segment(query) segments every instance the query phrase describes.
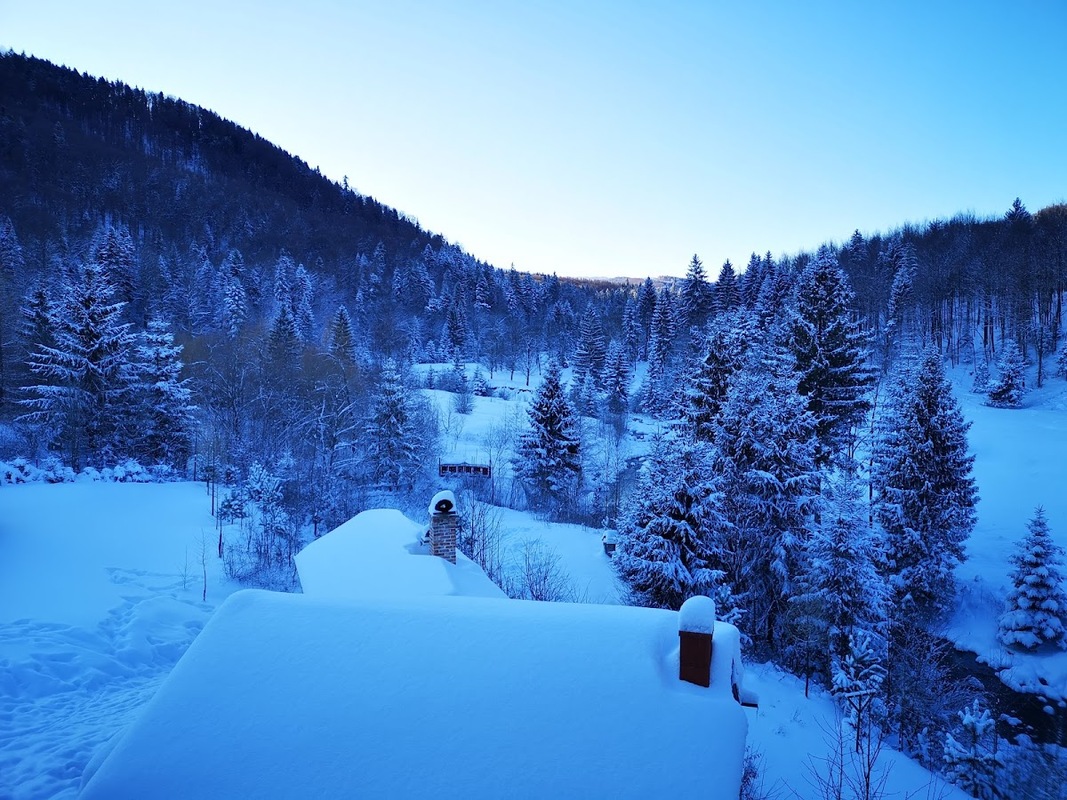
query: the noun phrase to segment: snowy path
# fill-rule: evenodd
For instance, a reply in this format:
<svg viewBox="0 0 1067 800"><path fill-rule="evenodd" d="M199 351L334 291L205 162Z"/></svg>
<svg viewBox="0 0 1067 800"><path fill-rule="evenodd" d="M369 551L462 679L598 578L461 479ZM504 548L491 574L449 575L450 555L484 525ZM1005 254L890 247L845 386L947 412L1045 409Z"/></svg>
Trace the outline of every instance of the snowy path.
<svg viewBox="0 0 1067 800"><path fill-rule="evenodd" d="M234 589L221 579L219 564L209 560L208 603L201 602L202 576L197 572L201 530L212 531L203 487L190 484L140 485L76 484L2 487L0 495L0 798L15 800L76 796L83 769L97 748L120 730L155 690L203 626L217 602Z"/></svg>

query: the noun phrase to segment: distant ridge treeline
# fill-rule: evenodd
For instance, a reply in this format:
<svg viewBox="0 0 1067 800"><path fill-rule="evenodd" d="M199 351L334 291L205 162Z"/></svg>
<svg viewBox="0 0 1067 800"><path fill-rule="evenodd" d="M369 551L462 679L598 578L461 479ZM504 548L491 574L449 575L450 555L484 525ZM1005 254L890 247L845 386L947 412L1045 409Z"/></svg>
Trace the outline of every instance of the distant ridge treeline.
<svg viewBox="0 0 1067 800"><path fill-rule="evenodd" d="M371 252L380 241L388 252L418 254L427 244L438 249L444 242L395 210L330 181L300 159L216 114L178 99L95 78L37 58L0 53L0 177L6 214L14 221L31 267L45 266L51 256L47 244L91 237L102 218L125 224L142 235L141 245L164 249L178 242L200 242L221 252L237 247L249 261L275 257L283 247L311 264L319 260L336 270L359 251Z"/></svg>

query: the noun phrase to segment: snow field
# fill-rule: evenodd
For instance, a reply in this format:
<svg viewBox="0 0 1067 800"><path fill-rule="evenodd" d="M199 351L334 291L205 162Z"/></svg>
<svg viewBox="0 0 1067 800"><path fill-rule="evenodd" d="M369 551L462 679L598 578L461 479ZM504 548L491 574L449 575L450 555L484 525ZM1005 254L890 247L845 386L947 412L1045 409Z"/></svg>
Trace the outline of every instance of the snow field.
<svg viewBox="0 0 1067 800"><path fill-rule="evenodd" d="M236 588L225 581L214 547L213 522L203 484L123 484L82 482L70 484L33 484L0 487L0 797L16 800L75 796L83 769L96 749L129 723L194 639L218 602ZM208 603L202 602L203 578L199 560L201 531L207 538Z"/></svg>
<svg viewBox="0 0 1067 800"><path fill-rule="evenodd" d="M1043 388L1028 391L1019 410L988 407L983 396L969 392L971 378L963 367L951 375L965 417L973 424L967 436L975 458L974 473L979 490L978 523L966 545L967 560L956 569L960 592L957 607L945 633L958 647L978 654L980 660L997 670L1006 685L1023 692L1039 692L1052 700L1067 701L1067 652L1053 649L1024 653L1004 648L997 639L998 620L1004 609L1010 583L1011 557L1027 532L1027 525L1037 506L1044 506L1053 541L1067 550L1067 424L1067 380L1049 376ZM1033 374L1028 374L1029 385L1033 385Z"/></svg>

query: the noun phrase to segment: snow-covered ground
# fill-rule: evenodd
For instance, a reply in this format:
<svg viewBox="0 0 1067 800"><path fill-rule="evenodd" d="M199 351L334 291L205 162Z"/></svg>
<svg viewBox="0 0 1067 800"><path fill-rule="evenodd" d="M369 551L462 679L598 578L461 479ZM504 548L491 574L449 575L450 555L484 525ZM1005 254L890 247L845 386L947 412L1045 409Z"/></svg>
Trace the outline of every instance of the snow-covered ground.
<svg viewBox="0 0 1067 800"><path fill-rule="evenodd" d="M1038 692L1053 700L1067 700L1067 652L1055 649L1026 654L1004 649L996 639L997 625L1010 586L1011 556L1027 532L1026 525L1039 505L1045 509L1052 536L1061 547L1067 547L1067 380L1050 376L1042 389L1034 389L1025 396L1023 409L992 408L984 404L985 397L969 392L971 378L962 368L953 375L964 415L972 424L968 439L975 457L974 472L979 490L978 523L967 545L967 559L957 571L961 590L958 607L945 633L961 648L977 653L980 659L998 670L1005 683L1021 691Z"/></svg>
<svg viewBox="0 0 1067 800"><path fill-rule="evenodd" d="M97 747L123 728L152 694L222 600L238 588L226 582L214 550L216 534L203 484L77 484L0 486L0 798L75 797L83 769ZM1008 584L1009 558L1036 506L1044 505L1054 538L1067 546L1067 478L1061 462L1067 449L1067 382L1053 377L1043 389L1027 394L1027 407L1019 410L992 409L967 391L970 379L960 370L956 376L965 416L973 422L970 437L981 498L978 526L968 546L969 559L959 571L964 593L947 634L996 666L1010 667L1005 679L1023 688L1043 679L1045 696L1067 697L1067 657L1061 652L1021 655L1006 652L995 642L996 623ZM760 694L760 709L749 712L749 746L762 755L763 784L781 797L812 797L811 766L817 765L834 725L833 704L819 691L805 699L801 682L768 665L750 665L748 684ZM583 526L550 524L521 511L498 509L502 540L513 560L525 541L538 541L557 554L575 595L590 602L618 602L619 588L601 544L601 532ZM446 436L447 458L476 461L488 455L497 465L523 423L529 394L516 385L512 399L477 398L472 415L455 415ZM900 797L961 796L943 786L928 793L930 774L888 750L882 755L890 772L888 789ZM643 422L640 437L628 432L619 449L624 457L644 451L653 426ZM452 397L436 390L429 395L446 416ZM202 547L207 555L207 601L203 601Z"/></svg>
<svg viewBox="0 0 1067 800"><path fill-rule="evenodd" d="M226 583L216 551L208 498L202 484L142 484L78 483L53 485L39 484L0 487L0 798L73 797L84 768L95 749L122 728L153 693L204 625L216 605L238 587ZM204 580L200 558L201 534L206 544L207 602L203 602Z"/></svg>

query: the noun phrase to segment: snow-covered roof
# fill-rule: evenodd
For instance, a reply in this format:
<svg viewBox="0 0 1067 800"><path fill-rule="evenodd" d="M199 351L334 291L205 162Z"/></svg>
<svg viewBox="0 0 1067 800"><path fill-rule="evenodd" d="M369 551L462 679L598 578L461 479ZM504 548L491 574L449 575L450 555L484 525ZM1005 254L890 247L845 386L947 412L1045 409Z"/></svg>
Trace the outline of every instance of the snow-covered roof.
<svg viewBox="0 0 1067 800"><path fill-rule="evenodd" d="M737 629L722 623L715 624L711 687L703 688L678 680L678 614L666 610L457 597L411 597L349 601L249 590L236 593L223 604L155 695L84 786L82 798L267 797L676 797L737 798L747 726L745 713L732 694L731 673L739 667Z"/></svg>
<svg viewBox="0 0 1067 800"><path fill-rule="evenodd" d="M396 510L378 509L363 512L304 548L295 559L304 594L325 598L344 599L456 595L503 598L505 594L492 582L478 566L459 553L456 565L432 556L417 543L424 529Z"/></svg>

